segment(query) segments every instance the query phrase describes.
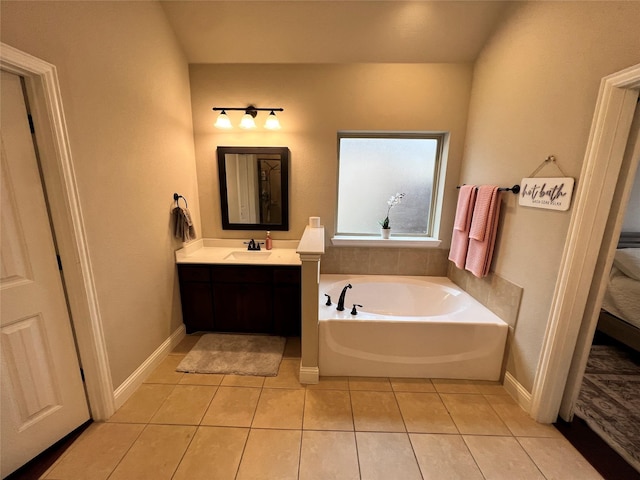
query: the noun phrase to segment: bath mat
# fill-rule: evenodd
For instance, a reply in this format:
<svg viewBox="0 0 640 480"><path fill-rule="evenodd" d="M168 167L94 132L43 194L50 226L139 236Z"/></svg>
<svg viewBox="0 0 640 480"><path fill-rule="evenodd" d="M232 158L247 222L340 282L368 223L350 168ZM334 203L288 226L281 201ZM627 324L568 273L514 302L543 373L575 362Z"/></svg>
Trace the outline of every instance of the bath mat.
<svg viewBox="0 0 640 480"><path fill-rule="evenodd" d="M205 334L194 346L177 367L177 371L192 373L211 373L261 376L276 376L278 371L285 345L286 339L282 337L272 336L218 334Z"/></svg>
<svg viewBox="0 0 640 480"><path fill-rule="evenodd" d="M593 345L591 351L575 411L576 415L584 419L591 429L615 450L633 467L640 472L640 396L640 365L626 352L607 345Z"/></svg>

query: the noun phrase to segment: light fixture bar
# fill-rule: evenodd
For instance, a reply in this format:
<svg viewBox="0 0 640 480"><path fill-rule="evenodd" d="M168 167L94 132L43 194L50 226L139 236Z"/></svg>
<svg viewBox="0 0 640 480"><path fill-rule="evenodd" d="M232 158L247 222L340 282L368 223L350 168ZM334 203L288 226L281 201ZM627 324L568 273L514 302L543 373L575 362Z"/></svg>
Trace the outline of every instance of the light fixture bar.
<svg viewBox="0 0 640 480"><path fill-rule="evenodd" d="M245 107L213 107L212 110L215 111L256 111L254 112L261 111L276 111L281 112L285 110L282 108L258 108L251 105Z"/></svg>
<svg viewBox="0 0 640 480"><path fill-rule="evenodd" d="M243 111L245 112L240 122L240 127L246 129L252 129L256 127L255 121L254 120L257 115L258 111L266 111L270 112L264 127L271 130L279 129L280 125L275 113L284 111L284 108L274 108L270 107L258 108L252 105L245 107L213 107L212 110L221 112L218 117L214 125L215 127L227 129L232 127L230 120L226 114L226 111Z"/></svg>

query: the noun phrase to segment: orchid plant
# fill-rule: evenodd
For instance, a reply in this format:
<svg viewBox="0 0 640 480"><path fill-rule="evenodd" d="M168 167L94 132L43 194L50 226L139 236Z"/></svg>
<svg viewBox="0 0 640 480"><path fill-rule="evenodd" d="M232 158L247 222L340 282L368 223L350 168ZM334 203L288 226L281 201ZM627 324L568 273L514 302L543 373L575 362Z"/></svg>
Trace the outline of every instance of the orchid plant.
<svg viewBox="0 0 640 480"><path fill-rule="evenodd" d="M388 208L386 217L381 221L379 223L383 229L390 229L389 222L389 215L391 208L401 203L401 202L405 195L405 193L397 193L391 196L387 202Z"/></svg>

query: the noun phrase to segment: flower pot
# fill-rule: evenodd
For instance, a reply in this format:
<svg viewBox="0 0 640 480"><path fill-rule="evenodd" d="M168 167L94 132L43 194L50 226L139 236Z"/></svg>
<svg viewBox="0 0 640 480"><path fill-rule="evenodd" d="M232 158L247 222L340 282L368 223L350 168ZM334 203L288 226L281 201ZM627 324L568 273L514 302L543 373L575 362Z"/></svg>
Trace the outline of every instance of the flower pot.
<svg viewBox="0 0 640 480"><path fill-rule="evenodd" d="M381 228L381 235L383 239L389 239L390 237L391 228Z"/></svg>

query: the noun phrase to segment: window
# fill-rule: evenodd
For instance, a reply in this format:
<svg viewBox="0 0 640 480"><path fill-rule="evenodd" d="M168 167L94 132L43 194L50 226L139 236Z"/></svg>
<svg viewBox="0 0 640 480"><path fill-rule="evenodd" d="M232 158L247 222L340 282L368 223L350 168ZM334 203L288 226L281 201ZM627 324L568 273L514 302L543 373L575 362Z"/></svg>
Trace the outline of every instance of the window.
<svg viewBox="0 0 640 480"><path fill-rule="evenodd" d="M390 209L389 214L392 237L433 237L436 212L438 205L437 196L439 177L441 172L442 154L445 138L444 133L402 133L398 132L372 133L339 132L339 154L337 236L380 236L380 223L387 215L390 196L400 193L406 194L401 202Z"/></svg>

